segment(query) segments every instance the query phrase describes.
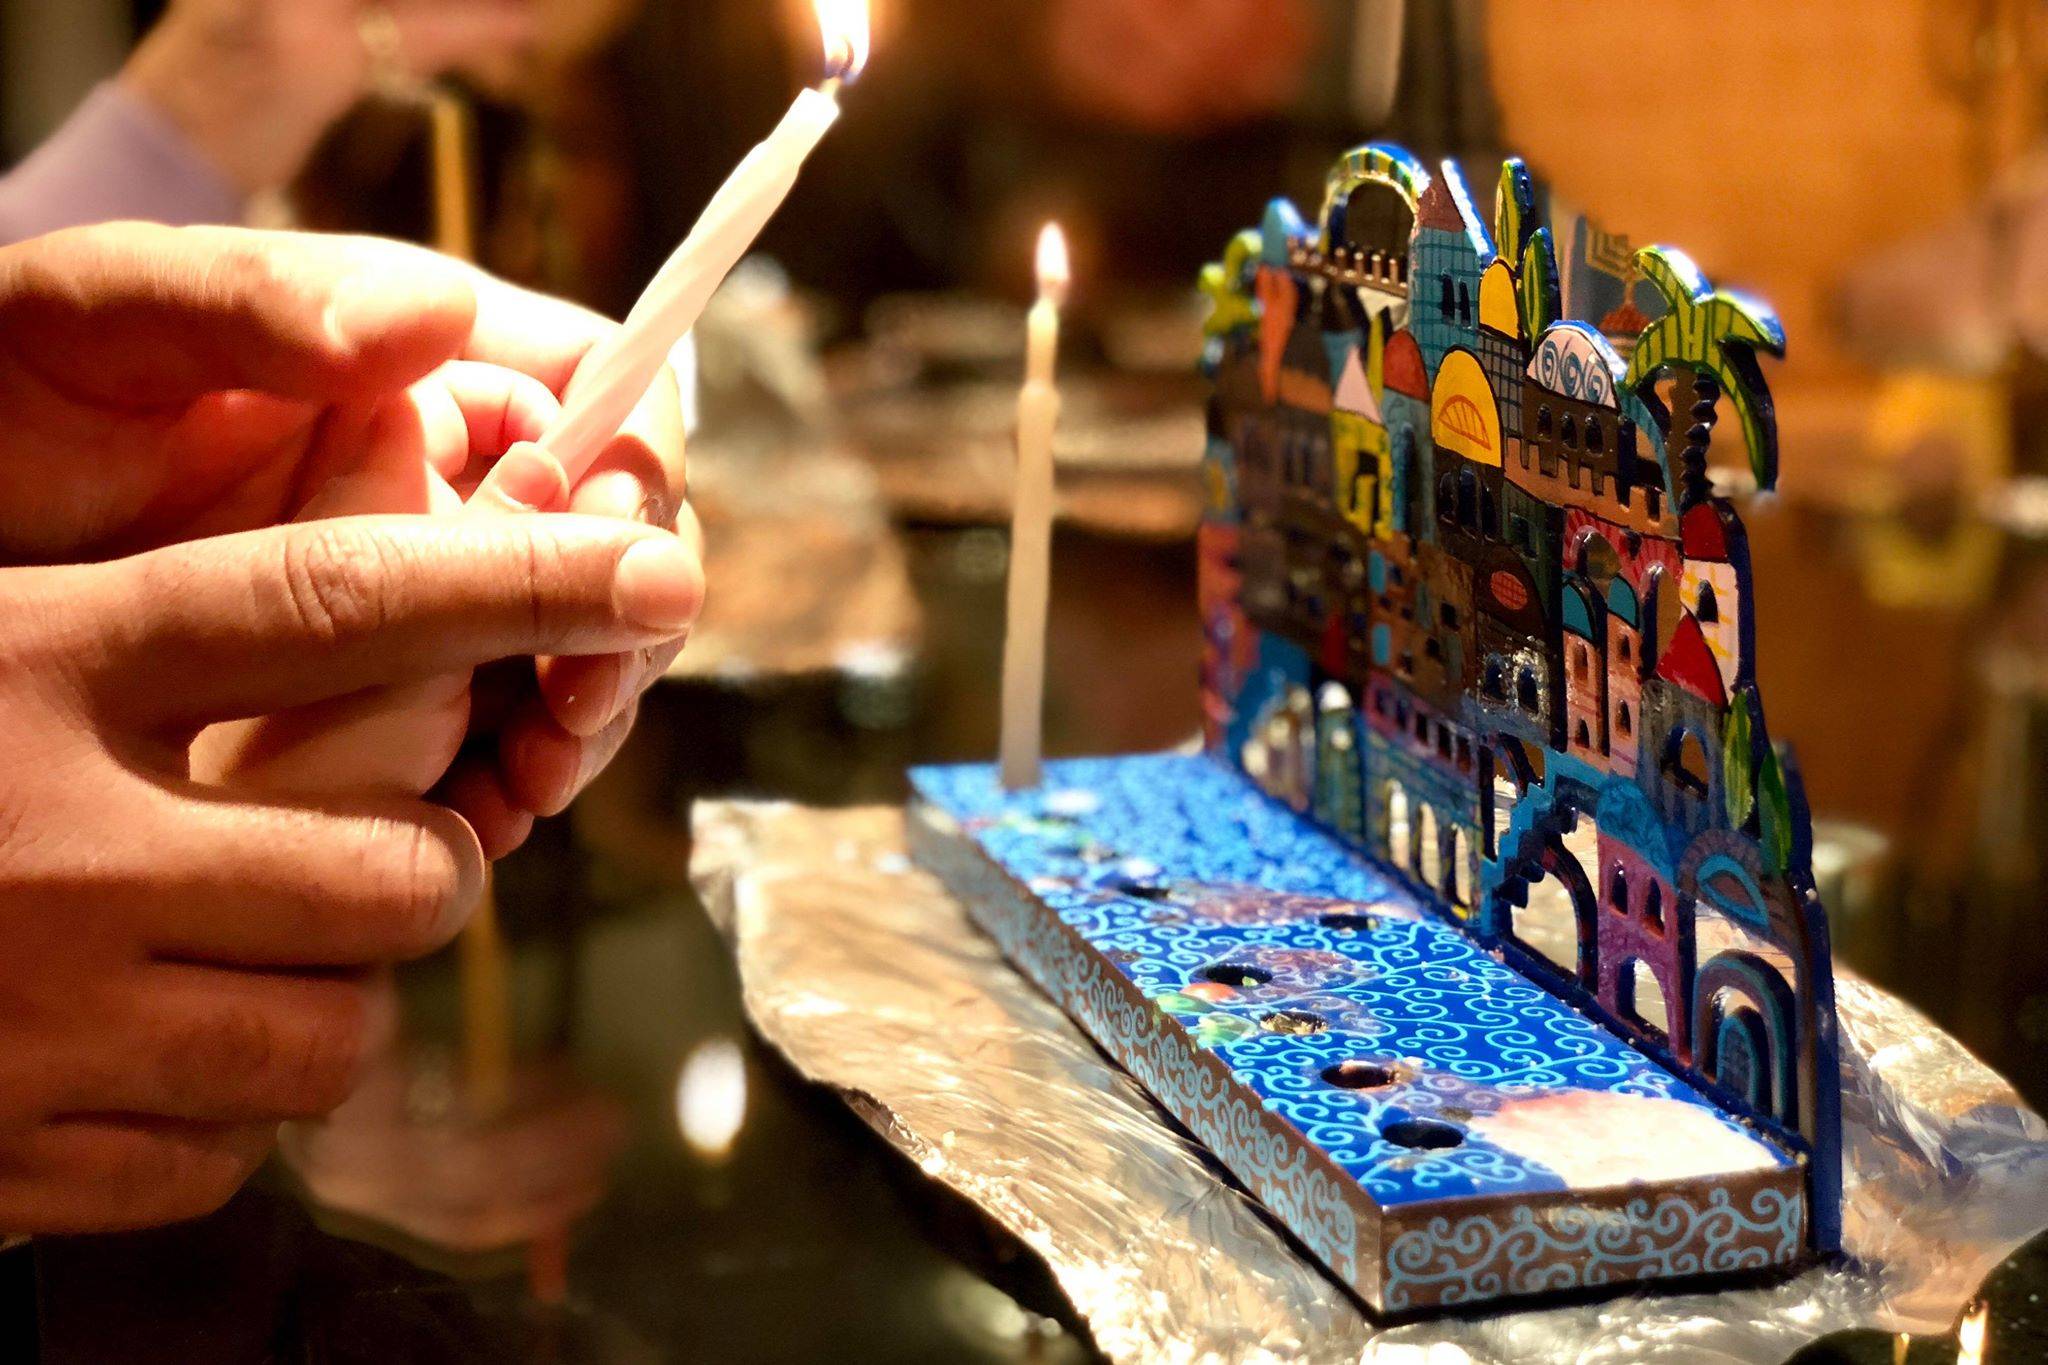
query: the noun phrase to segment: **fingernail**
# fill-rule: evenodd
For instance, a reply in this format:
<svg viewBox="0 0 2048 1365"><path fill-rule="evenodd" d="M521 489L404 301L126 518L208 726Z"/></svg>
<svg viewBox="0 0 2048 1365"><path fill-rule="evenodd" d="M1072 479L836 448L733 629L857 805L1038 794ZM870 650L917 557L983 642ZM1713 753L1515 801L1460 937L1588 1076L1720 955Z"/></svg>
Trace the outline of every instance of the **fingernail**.
<svg viewBox="0 0 2048 1365"><path fill-rule="evenodd" d="M615 566L614 603L622 618L648 629L670 632L681 631L694 621L702 599L701 577L697 558L676 537L663 535L644 539L629 547Z"/></svg>
<svg viewBox="0 0 2048 1365"><path fill-rule="evenodd" d="M507 451L491 471L490 482L497 495L506 501L526 510L539 510L557 506L567 498L567 480L559 461L536 445L520 444Z"/></svg>
<svg viewBox="0 0 2048 1365"><path fill-rule="evenodd" d="M625 672L622 661L614 660L609 683L601 686L590 664L580 665L584 685L577 690L563 695L552 708L557 723L569 733L579 738L587 738L598 733L616 712L625 679Z"/></svg>

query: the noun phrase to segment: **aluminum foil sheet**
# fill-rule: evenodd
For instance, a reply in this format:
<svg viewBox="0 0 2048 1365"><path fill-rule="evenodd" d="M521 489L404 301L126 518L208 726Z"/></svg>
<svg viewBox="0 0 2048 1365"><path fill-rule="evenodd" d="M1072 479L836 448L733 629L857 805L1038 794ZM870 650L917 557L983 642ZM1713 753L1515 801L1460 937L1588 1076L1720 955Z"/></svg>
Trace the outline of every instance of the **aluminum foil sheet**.
<svg viewBox="0 0 2048 1365"><path fill-rule="evenodd" d="M826 811L776 804L721 803L698 808L696 876L705 901L735 947L750 1019L804 1074L839 1089L863 1117L929 1175L972 1199L1044 1259L1104 1353L1118 1361L1356 1361L1448 1365L1570 1360L1591 1364L1702 1360L1777 1365L1813 1339L1846 1328L1945 1333L1987 1271L2048 1223L2048 1126L1999 1078L1912 1008L1846 973L1838 975L1847 1155L1846 1265L1817 1268L1787 1282L1718 1292L1624 1296L1593 1303L1380 1327L1272 1224L1053 1004L1005 962L947 892L905 857L902 811L889 807Z"/></svg>

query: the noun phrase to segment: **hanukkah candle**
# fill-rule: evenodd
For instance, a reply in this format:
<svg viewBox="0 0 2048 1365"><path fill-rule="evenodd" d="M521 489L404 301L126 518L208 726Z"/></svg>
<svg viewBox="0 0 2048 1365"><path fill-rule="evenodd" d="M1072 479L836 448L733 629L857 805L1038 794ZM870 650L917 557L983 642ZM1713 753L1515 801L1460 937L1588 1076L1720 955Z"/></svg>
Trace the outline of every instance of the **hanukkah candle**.
<svg viewBox="0 0 2048 1365"><path fill-rule="evenodd" d="M1053 439L1061 403L1054 379L1060 312L1069 281L1068 251L1058 225L1048 224L1039 237L1036 260L1038 297L1029 313L1026 373L1018 401L1017 452L1009 565L1002 701L1001 778L1007 790L1035 787L1040 783L1049 559L1054 493Z"/></svg>
<svg viewBox="0 0 2048 1365"><path fill-rule="evenodd" d="M818 86L801 91L777 127L741 161L701 214L685 239L653 278L618 331L588 355L567 388L562 411L538 443L557 458L573 486L616 433L667 362L672 348L691 331L712 294L749 248L793 188L802 165L839 117L838 91L859 76L868 56L869 32L866 0L814 0L825 50L826 77Z"/></svg>

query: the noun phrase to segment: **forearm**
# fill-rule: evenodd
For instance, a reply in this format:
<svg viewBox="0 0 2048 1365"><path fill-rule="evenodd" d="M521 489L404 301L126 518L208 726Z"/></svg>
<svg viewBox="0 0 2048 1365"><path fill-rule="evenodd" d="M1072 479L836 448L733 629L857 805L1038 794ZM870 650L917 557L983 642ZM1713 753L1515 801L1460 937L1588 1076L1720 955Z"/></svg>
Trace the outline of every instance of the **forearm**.
<svg viewBox="0 0 2048 1365"><path fill-rule="evenodd" d="M296 173L325 129L356 97L361 55L352 45L324 55L317 69L291 69L299 53L280 51L271 26L249 15L213 15L197 5L190 12L174 11L146 37L119 75L119 85L151 109L223 178L245 196L277 187ZM345 41L356 42L351 29Z"/></svg>
<svg viewBox="0 0 2048 1365"><path fill-rule="evenodd" d="M238 222L242 216L245 196L167 116L114 80L99 86L60 129L0 181L0 245L67 227L121 219L145 219L174 224Z"/></svg>

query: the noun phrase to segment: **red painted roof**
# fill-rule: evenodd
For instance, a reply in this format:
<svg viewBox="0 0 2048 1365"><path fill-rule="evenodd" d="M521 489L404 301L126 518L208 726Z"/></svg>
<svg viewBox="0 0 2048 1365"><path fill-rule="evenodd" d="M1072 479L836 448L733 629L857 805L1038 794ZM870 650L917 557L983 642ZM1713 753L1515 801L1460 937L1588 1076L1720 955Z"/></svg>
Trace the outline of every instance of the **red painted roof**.
<svg viewBox="0 0 2048 1365"><path fill-rule="evenodd" d="M1384 388L1427 402L1430 396L1428 380L1419 347L1410 331L1404 327L1393 335L1386 347L1383 360Z"/></svg>
<svg viewBox="0 0 2048 1365"><path fill-rule="evenodd" d="M1708 646L1697 620L1688 612L1682 617L1671 642L1657 665L1657 675L1720 708L1726 705L1726 693L1717 662Z"/></svg>
<svg viewBox="0 0 2048 1365"><path fill-rule="evenodd" d="M1433 178L1417 204L1417 218L1420 226L1461 233L1465 227L1443 174Z"/></svg>
<svg viewBox="0 0 2048 1365"><path fill-rule="evenodd" d="M1726 561L1729 557L1725 531L1721 516L1721 509L1711 501L1697 504L1685 513L1681 521L1681 550L1687 559Z"/></svg>

